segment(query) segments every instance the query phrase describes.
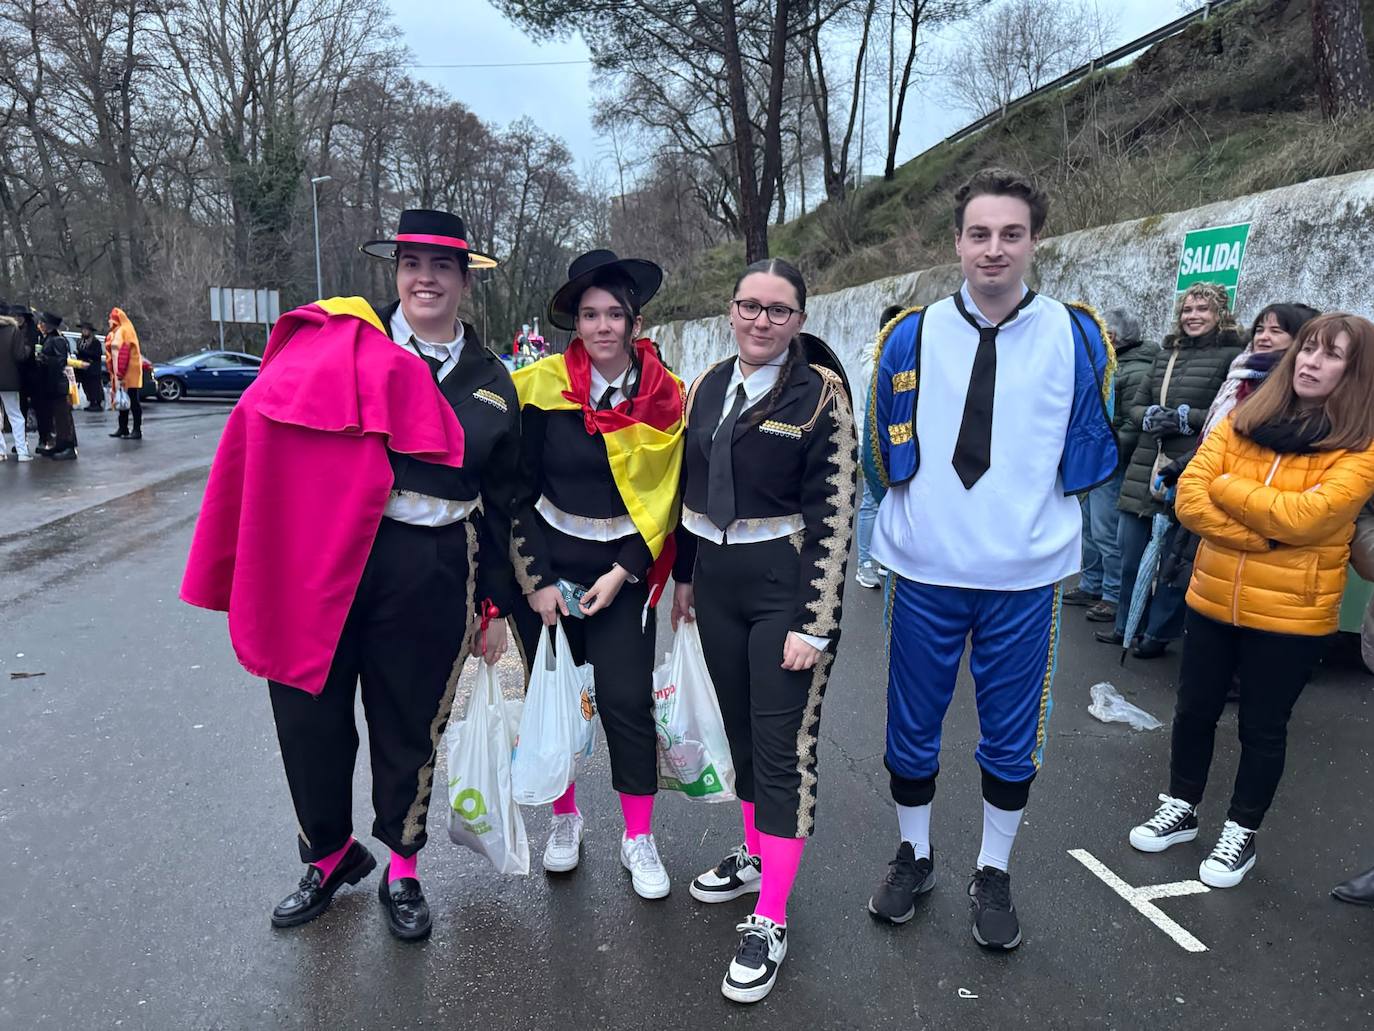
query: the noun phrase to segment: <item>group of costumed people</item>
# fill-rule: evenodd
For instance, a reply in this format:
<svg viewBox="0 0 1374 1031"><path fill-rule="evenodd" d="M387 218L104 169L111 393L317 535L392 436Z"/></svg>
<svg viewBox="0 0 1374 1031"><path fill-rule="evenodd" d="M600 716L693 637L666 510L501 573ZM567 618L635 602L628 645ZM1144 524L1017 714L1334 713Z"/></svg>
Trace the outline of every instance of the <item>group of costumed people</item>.
<svg viewBox="0 0 1374 1031"><path fill-rule="evenodd" d="M689 885L694 900L718 904L756 894L721 985L726 998L749 1004L771 992L788 949L788 903L817 814L817 752L822 705L838 646L859 463L879 503L871 554L889 573L886 761L900 844L867 907L876 920L905 924L936 880L930 830L944 718L968 642L981 732L982 840L968 887L972 938L987 949L1010 950L1022 941L1008 865L1030 789L1043 761L1059 644L1060 582L1080 569L1081 495L1117 474L1112 342L1092 311L1030 290L1024 282L1049 203L1024 177L989 168L955 194L954 235L965 282L951 298L897 314L880 332L861 443L843 367L823 341L805 332L807 291L799 270L777 258L748 265L727 304L733 351L685 388L642 334L642 311L662 283L656 264L597 250L577 258L549 305L549 321L576 334L566 350L512 374L457 315L474 271L496 262L468 245L462 220L447 212L404 211L395 238L364 244L363 252L394 264L397 300L380 310L355 297L322 300L284 315L270 339L260 375L232 413L213 466L181 593L186 602L227 612L231 640L244 669L267 680L306 872L270 917L278 928L309 922L377 866L373 854L353 837L354 699L360 687L372 754L373 834L390 852L377 892L391 933L408 941L428 936L433 920L418 874L437 751L467 657L495 664L507 649L507 616L527 667L544 633L561 623L577 662L590 664L624 826L618 852L637 896L662 899L671 885L653 835L657 769L653 715L654 605L673 576L671 626L695 620L730 745L744 841ZM1347 493L1374 492L1356 427L1317 424L1254 440L1233 462L1230 425L1217 429L1179 481L1179 518L1204 539L1198 567L1218 570L1243 553L1257 576L1320 536L1319 570L1336 569ZM1295 449L1319 484L1279 490L1307 492L1292 525L1322 505L1322 532L1261 523L1249 480L1265 446ZM564 874L579 866L584 828L574 785L553 805L543 867ZM1313 345L1299 340L1269 381L1303 379L1297 353L1349 351L1352 369L1371 357L1330 327ZM1174 770L1191 821L1211 750ZM1326 622L1276 628L1243 612L1227 633L1320 633ZM1191 740L1211 742L1212 695L1180 717ZM1217 620L1208 587L1198 609ZM1204 675L1231 675L1214 656ZM1329 605L1328 576L1313 604Z"/></svg>

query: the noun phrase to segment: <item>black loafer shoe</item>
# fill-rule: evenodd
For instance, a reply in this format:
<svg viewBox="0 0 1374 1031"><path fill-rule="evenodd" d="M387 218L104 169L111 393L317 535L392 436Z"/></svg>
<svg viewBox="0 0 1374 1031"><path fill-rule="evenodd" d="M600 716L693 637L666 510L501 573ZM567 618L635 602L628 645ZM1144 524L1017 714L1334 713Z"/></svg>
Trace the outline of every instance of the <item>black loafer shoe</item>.
<svg viewBox="0 0 1374 1031"><path fill-rule="evenodd" d="M375 858L361 843L355 840L346 854L327 879L323 878L318 867L309 864L297 888L273 909L270 922L276 927L290 927L306 923L323 913L329 906L335 893L345 884L356 884L376 868Z"/></svg>
<svg viewBox="0 0 1374 1031"><path fill-rule="evenodd" d="M1371 869L1344 882L1333 889L1331 893L1337 899L1348 903L1369 906L1374 906L1374 869Z"/></svg>
<svg viewBox="0 0 1374 1031"><path fill-rule="evenodd" d="M431 934L432 922L430 910L418 880L414 878L400 878L394 882L389 881L389 863L379 883L379 898L386 911L389 930L397 938L406 941L414 941L426 938Z"/></svg>
<svg viewBox="0 0 1374 1031"><path fill-rule="evenodd" d="M1095 631L1093 636L1098 642L1115 645L1119 647L1123 645L1124 641L1124 635L1113 630L1105 630L1101 631Z"/></svg>
<svg viewBox="0 0 1374 1031"><path fill-rule="evenodd" d="M128 431L117 431L112 433L108 434L109 437L114 438L124 438L128 436Z"/></svg>
<svg viewBox="0 0 1374 1031"><path fill-rule="evenodd" d="M1132 649L1131 655L1136 658L1145 660L1158 658L1165 655L1169 642L1145 637Z"/></svg>
<svg viewBox="0 0 1374 1031"><path fill-rule="evenodd" d="M1101 594L1088 591L1078 588L1065 592L1062 596L1062 604L1073 606L1089 606L1101 601Z"/></svg>
<svg viewBox="0 0 1374 1031"><path fill-rule="evenodd" d="M141 440L143 437L141 430L135 430L129 434L129 439L134 440Z"/></svg>

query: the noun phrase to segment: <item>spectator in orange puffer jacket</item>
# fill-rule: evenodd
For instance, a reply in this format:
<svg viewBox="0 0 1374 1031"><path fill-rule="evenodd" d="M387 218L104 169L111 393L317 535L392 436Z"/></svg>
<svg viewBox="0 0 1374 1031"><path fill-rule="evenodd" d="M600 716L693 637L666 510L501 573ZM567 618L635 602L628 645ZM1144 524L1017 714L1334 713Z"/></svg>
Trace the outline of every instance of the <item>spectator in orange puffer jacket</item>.
<svg viewBox="0 0 1374 1031"><path fill-rule="evenodd" d="M1240 758L1229 811L1218 842L1198 872L1203 883L1220 888L1238 885L1256 860L1255 834L1275 795L1284 768L1287 726L1292 709L1337 623L1356 518L1374 490L1374 323L1353 315L1333 313L1308 321L1266 383L1206 439L1179 480L1175 508L1179 521L1202 538L1186 600L1188 608L1173 730L1169 789L1153 817L1130 832L1131 845L1152 853L1198 836L1197 814L1211 763L1216 727L1232 678L1238 674Z"/></svg>
<svg viewBox="0 0 1374 1031"><path fill-rule="evenodd" d="M109 332L106 338L106 360L111 382L111 403L113 408L118 385L125 388L129 401L129 408L118 411L118 428L110 437L142 440L141 424L142 416L140 396L142 384L142 358L137 335L133 325L124 311L116 306L111 311L109 318ZM131 413L133 422L132 433L128 427Z"/></svg>

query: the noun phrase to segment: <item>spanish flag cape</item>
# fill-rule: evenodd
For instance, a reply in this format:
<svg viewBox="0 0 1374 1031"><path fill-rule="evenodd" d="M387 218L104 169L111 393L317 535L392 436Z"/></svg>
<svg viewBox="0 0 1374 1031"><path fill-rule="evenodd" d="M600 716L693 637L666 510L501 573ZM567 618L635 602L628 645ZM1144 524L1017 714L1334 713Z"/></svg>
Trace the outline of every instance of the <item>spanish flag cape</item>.
<svg viewBox="0 0 1374 1031"><path fill-rule="evenodd" d="M612 476L626 509L655 561L650 573L650 605L656 604L671 569L674 553L672 533L677 521L677 499L684 443L684 384L661 363L652 341L646 338L635 341L639 378L637 396L606 410L596 411L590 399L591 363L582 340L575 337L564 354L554 354L516 371L512 376L521 407L532 406L545 411L581 411L586 432L601 435L607 450Z"/></svg>

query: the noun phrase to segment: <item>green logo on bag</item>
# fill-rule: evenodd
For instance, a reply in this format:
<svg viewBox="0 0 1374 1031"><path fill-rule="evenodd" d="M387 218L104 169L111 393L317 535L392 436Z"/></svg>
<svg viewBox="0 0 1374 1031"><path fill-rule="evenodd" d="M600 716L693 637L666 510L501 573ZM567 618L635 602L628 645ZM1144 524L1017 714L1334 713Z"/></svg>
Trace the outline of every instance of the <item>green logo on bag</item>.
<svg viewBox="0 0 1374 1031"><path fill-rule="evenodd" d="M463 820L473 821L487 814L487 809L482 793L473 787L462 791L453 798L452 807Z"/></svg>

